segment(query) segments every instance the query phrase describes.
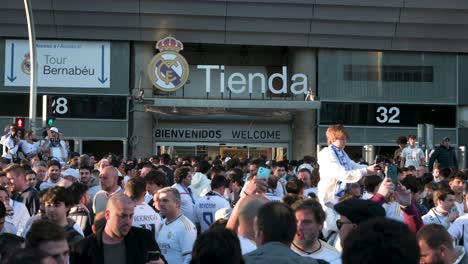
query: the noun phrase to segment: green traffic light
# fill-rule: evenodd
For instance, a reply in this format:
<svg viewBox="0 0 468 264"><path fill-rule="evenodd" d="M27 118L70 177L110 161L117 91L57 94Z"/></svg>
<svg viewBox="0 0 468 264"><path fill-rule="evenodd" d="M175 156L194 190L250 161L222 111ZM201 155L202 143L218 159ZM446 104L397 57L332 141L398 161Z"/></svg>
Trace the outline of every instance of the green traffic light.
<svg viewBox="0 0 468 264"><path fill-rule="evenodd" d="M54 120L55 119L51 118L47 120L47 124L48 126L52 126L54 124Z"/></svg>

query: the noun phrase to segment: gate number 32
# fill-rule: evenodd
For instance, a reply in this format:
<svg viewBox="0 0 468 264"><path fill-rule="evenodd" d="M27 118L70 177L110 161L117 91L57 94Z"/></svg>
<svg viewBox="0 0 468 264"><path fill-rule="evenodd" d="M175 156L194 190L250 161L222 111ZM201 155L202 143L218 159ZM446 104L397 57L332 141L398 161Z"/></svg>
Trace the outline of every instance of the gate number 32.
<svg viewBox="0 0 468 264"><path fill-rule="evenodd" d="M397 107L392 107L388 108L383 106L379 106L376 111L378 114L376 118L377 122L382 123L400 123L399 117L400 113L400 109Z"/></svg>

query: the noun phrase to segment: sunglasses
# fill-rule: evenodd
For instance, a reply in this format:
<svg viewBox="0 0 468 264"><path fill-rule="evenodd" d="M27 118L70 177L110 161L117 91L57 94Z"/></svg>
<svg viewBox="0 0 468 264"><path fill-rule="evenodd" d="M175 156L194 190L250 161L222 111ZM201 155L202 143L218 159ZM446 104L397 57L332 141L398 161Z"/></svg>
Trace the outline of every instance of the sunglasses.
<svg viewBox="0 0 468 264"><path fill-rule="evenodd" d="M336 219L336 225L338 229L339 231L343 225L348 224L354 224L351 222L342 222L342 221L338 219L337 221Z"/></svg>

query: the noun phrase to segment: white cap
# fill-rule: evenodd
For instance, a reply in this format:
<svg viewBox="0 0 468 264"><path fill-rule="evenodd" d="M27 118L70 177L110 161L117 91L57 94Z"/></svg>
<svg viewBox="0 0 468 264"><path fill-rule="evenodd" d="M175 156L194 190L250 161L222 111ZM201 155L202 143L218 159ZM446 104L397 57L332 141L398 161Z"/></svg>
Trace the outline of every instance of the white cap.
<svg viewBox="0 0 468 264"><path fill-rule="evenodd" d="M59 132L58 128L54 127L51 127L50 130L51 131L58 133L59 133Z"/></svg>
<svg viewBox="0 0 468 264"><path fill-rule="evenodd" d="M77 170L70 168L68 169L67 169L62 173L64 177L67 176L71 176L78 180L79 178L79 174Z"/></svg>
<svg viewBox="0 0 468 264"><path fill-rule="evenodd" d="M215 221L219 220L220 219L224 219L229 220L230 217L232 212L232 208L222 208L218 210L217 210L215 214Z"/></svg>
<svg viewBox="0 0 468 264"><path fill-rule="evenodd" d="M297 171L298 171L305 168L306 170L307 168L310 172L311 173L312 173L314 169L310 164L304 163L305 164L301 164L298 168Z"/></svg>
<svg viewBox="0 0 468 264"><path fill-rule="evenodd" d="M231 161L231 157L226 157L224 161L226 164L230 159Z"/></svg>

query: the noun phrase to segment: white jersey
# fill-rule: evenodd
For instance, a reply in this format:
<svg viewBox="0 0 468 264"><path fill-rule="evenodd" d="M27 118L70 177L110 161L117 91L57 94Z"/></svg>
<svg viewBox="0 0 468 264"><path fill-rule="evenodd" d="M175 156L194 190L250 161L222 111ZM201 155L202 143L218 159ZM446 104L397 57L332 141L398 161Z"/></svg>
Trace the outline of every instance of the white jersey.
<svg viewBox="0 0 468 264"><path fill-rule="evenodd" d="M195 226L188 218L181 214L180 216L170 222L164 221L158 233L157 242L163 255L169 264L179 264L183 263L186 264L190 263L192 250L195 241L197 236L197 231Z"/></svg>
<svg viewBox="0 0 468 264"><path fill-rule="evenodd" d="M217 210L224 208L231 208L229 202L222 196L218 192L210 191L206 196L199 198L195 205L194 213L195 215L195 223L199 223L201 228L201 233L207 230L215 220L215 214Z"/></svg>
<svg viewBox="0 0 468 264"><path fill-rule="evenodd" d="M14 226L16 227L17 231L16 235L21 236L22 233L25 228L27 223L30 218L30 215L28 210L24 204L20 202L10 199L9 204L10 206L13 210L13 215L9 216L6 216L5 221L10 223Z"/></svg>
<svg viewBox="0 0 468 264"><path fill-rule="evenodd" d="M412 165L416 168L418 168L421 160L425 158L425 156L424 152L420 148L416 146L412 149L409 145L403 149L400 156L401 158L405 158L405 162L404 166L407 167Z"/></svg>
<svg viewBox="0 0 468 264"><path fill-rule="evenodd" d="M21 148L22 152L26 155L32 153L37 153L39 149L39 142L36 142L30 143L25 140L21 140Z"/></svg>
<svg viewBox="0 0 468 264"><path fill-rule="evenodd" d="M468 214L466 214L456 219L448 229L448 233L451 235L455 242L455 244L463 243L465 249L468 253Z"/></svg>
<svg viewBox="0 0 468 264"><path fill-rule="evenodd" d="M195 222L194 211L194 204L195 202L188 188L185 187L180 184L174 184L172 187L178 190L180 194L181 199L181 203L180 207L183 215L184 215L193 223Z"/></svg>
<svg viewBox="0 0 468 264"><path fill-rule="evenodd" d="M394 201L390 203L385 203L381 206L385 209L386 215L386 217L391 219L396 220L400 222L404 222L404 218L403 213L400 207L400 204Z"/></svg>
<svg viewBox="0 0 468 264"><path fill-rule="evenodd" d="M435 208L432 208L426 215L422 216L422 220L425 225L428 224L439 224L443 226L448 229L450 225L447 221L449 214L444 215L436 210Z"/></svg>
<svg viewBox="0 0 468 264"><path fill-rule="evenodd" d="M320 244L320 248L312 253L305 252L301 250L292 244L291 245L291 250L302 256L306 257L310 257L316 259L321 259L326 261L331 264L341 264L341 255L338 250L337 250L332 246L321 240L319 240Z"/></svg>
<svg viewBox="0 0 468 264"><path fill-rule="evenodd" d="M269 192L268 192L264 194L265 198L266 198L270 201L275 202L281 202L281 197Z"/></svg>
<svg viewBox="0 0 468 264"><path fill-rule="evenodd" d="M157 236L160 226L162 222L160 215L154 211L155 210L148 205L149 204L143 203L138 205L134 208L133 222L132 226L137 227L143 228L149 230L153 233L156 242Z"/></svg>
<svg viewBox="0 0 468 264"><path fill-rule="evenodd" d="M242 256L253 251L257 249L257 245L256 245L255 241L248 239L240 235L238 235L238 236L240 243Z"/></svg>

